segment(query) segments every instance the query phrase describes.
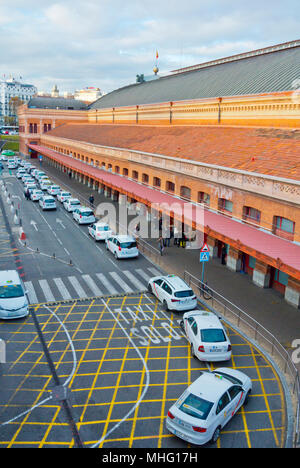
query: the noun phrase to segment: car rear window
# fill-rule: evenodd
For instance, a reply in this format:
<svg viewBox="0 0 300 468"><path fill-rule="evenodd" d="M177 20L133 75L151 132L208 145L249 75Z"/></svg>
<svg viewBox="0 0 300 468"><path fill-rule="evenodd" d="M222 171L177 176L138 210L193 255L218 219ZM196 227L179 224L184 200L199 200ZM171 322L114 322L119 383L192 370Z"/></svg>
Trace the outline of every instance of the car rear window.
<svg viewBox="0 0 300 468"><path fill-rule="evenodd" d="M89 216L93 216L93 212L91 211L85 211L81 213L82 215L83 216L88 217Z"/></svg>
<svg viewBox="0 0 300 468"><path fill-rule="evenodd" d="M70 204L75 205L80 205L80 202L78 201L71 201Z"/></svg>
<svg viewBox="0 0 300 468"><path fill-rule="evenodd" d="M202 329L201 332L201 341L204 342L212 343L221 342L227 341L223 330L221 329Z"/></svg>
<svg viewBox="0 0 300 468"><path fill-rule="evenodd" d="M2 299L9 298L13 298L25 296L21 285L3 285L5 286L0 286L0 298Z"/></svg>
<svg viewBox="0 0 300 468"><path fill-rule="evenodd" d="M109 231L110 230L109 226L98 226L97 229L99 231Z"/></svg>
<svg viewBox="0 0 300 468"><path fill-rule="evenodd" d="M193 290L187 290L183 291L178 291L174 293L175 297L182 298L186 297L190 297L194 296L194 294Z"/></svg>
<svg viewBox="0 0 300 468"><path fill-rule="evenodd" d="M241 381L237 378L223 372L217 371L212 371L212 373L217 374L215 375L220 376L226 378L226 380L228 380L232 383L234 384L243 385L243 382Z"/></svg>
<svg viewBox="0 0 300 468"><path fill-rule="evenodd" d="M46 202L44 203L54 203L54 200L48 199L43 200Z"/></svg>
<svg viewBox="0 0 300 468"><path fill-rule="evenodd" d="M137 247L137 245L135 241L131 241L133 242L126 242L120 243L120 247L122 248L126 248L129 249Z"/></svg>
<svg viewBox="0 0 300 468"><path fill-rule="evenodd" d="M203 399L191 393L189 393L184 400L180 399L178 402L178 406L181 411L191 416L202 420L206 420L211 409L213 405L213 403L209 401Z"/></svg>

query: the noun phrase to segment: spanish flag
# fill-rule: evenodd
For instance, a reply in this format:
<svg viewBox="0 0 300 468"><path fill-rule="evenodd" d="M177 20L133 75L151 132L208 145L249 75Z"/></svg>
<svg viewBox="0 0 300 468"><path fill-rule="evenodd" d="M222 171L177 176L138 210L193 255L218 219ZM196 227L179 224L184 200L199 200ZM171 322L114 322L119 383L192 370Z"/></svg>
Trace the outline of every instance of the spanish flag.
<svg viewBox="0 0 300 468"><path fill-rule="evenodd" d="M156 59L158 59L159 55L157 49L156 52Z"/></svg>

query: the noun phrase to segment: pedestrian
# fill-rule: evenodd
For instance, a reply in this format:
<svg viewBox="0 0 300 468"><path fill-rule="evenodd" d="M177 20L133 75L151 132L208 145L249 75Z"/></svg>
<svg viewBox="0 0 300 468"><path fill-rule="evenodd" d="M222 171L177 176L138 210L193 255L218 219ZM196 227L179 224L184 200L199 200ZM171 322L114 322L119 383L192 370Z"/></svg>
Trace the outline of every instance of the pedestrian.
<svg viewBox="0 0 300 468"><path fill-rule="evenodd" d="M28 201L30 197L30 194L29 189L26 189L25 193L25 197Z"/></svg>
<svg viewBox="0 0 300 468"><path fill-rule="evenodd" d="M161 257L163 255L164 247L164 242L162 237L159 237L159 241L158 239L159 245L160 253Z"/></svg>
<svg viewBox="0 0 300 468"><path fill-rule="evenodd" d="M69 175L68 173L69 177L70 180L72 176L72 175L71 171L69 171Z"/></svg>
<svg viewBox="0 0 300 468"><path fill-rule="evenodd" d="M226 265L226 262L227 250L225 245L223 245L221 255L221 264Z"/></svg>
<svg viewBox="0 0 300 468"><path fill-rule="evenodd" d="M94 205L94 196L91 194L89 198L89 201L92 206Z"/></svg>

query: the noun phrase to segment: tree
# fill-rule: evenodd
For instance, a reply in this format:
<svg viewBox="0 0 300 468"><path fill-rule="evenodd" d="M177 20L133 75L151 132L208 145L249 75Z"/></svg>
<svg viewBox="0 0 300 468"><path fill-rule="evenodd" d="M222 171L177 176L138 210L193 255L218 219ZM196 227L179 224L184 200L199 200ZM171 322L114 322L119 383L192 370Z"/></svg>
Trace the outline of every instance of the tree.
<svg viewBox="0 0 300 468"><path fill-rule="evenodd" d="M13 97L11 97L9 101L9 106L10 114L14 121L15 126L17 123L17 113L18 109L24 102L17 96Z"/></svg>

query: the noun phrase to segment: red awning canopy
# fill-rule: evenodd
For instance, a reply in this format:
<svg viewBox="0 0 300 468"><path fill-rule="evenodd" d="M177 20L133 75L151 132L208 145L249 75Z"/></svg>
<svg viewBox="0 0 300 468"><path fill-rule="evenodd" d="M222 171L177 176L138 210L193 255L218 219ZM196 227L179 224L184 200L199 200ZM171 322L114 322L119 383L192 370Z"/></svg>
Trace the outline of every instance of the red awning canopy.
<svg viewBox="0 0 300 468"><path fill-rule="evenodd" d="M69 169L76 171L104 184L145 204L150 205L157 204L161 206L163 211L168 211L168 209L164 209L163 205L170 206L175 218L180 219L183 212L185 213L184 219L186 223L192 224L196 222L204 227L206 232L210 231L228 239L233 241L232 246L236 244L248 251L257 252L268 258L262 261L267 261L272 265L300 279L300 246L290 241L278 237L272 234L217 213L213 212L191 202L189 203L181 199L146 186L134 181L120 175L111 173L83 162L67 155L62 154L42 146L29 144L30 148L60 163ZM202 213L204 213L204 219L202 219Z"/></svg>

